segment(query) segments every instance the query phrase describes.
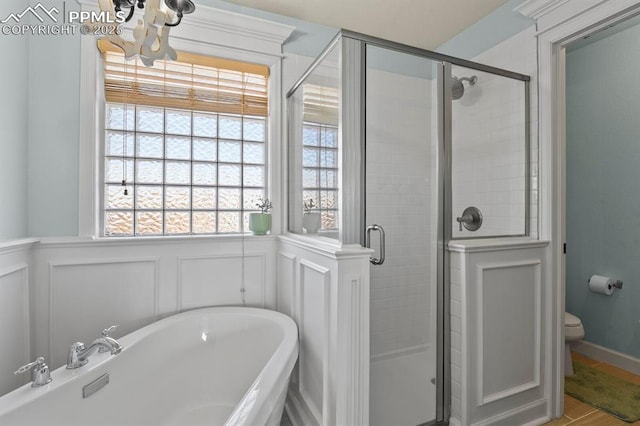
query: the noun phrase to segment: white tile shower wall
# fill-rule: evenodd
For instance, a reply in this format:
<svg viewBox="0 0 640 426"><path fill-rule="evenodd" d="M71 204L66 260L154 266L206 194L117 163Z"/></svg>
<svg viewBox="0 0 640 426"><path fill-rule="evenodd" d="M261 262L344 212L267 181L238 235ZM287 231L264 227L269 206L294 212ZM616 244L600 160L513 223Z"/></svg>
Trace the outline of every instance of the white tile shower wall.
<svg viewBox="0 0 640 426"><path fill-rule="evenodd" d="M32 361L29 307L29 277L32 272L30 250L35 240L18 240L0 244L0 332L3 342L0 360L0 396L28 382L29 378L29 373L18 376L13 375L13 371L17 370L20 366Z"/></svg>
<svg viewBox="0 0 640 426"><path fill-rule="evenodd" d="M241 291L243 280L246 288L245 298L247 305L275 309L275 260L276 242L275 237L247 237L243 247L242 238L230 237L196 239L192 238L165 240L120 241L116 240L42 242L33 250L33 284L34 354L47 357L53 369L64 363L68 346L75 341L89 342L99 336L102 329L114 324L121 325L114 335L119 337L161 318L183 310L206 306L242 305Z"/></svg>
<svg viewBox="0 0 640 426"><path fill-rule="evenodd" d="M525 198L524 189L524 140L522 135L525 121L523 102L524 97L519 85L507 83L507 79L453 66L452 74L461 77L473 73L479 76L477 84L471 88L465 83L466 91L462 99L453 102L453 212L453 236L461 238L500 235L522 234L524 230ZM537 71L535 29L531 27L475 57L474 61L514 71L531 76L530 93L530 169L531 189L528 195L530 202L530 235L535 238L538 234L537 169L538 159L537 136L537 103L535 95L537 91L536 75ZM482 211L484 220L481 229L475 232L459 231L455 218L461 214L465 207L475 204Z"/></svg>
<svg viewBox="0 0 640 426"><path fill-rule="evenodd" d="M450 256L450 310L451 334L451 417L461 421L463 412L462 407L464 395L461 390L467 387L462 374L463 368L462 358L464 353L466 353L466 347L462 338L465 334L466 315L461 307L466 306L464 289L463 276L464 266L462 262L463 259L460 253L452 252Z"/></svg>
<svg viewBox="0 0 640 426"><path fill-rule="evenodd" d="M432 188L435 159L433 153L435 142L431 128L431 95L432 81L369 68L367 79L367 224L380 224L386 231L386 261L383 266L372 266L371 303L371 352L373 359L386 355L400 354L413 349L425 349L434 339L431 333L435 313L432 307L435 296L435 262L431 259L435 252L431 242L435 232L434 210L436 193Z"/></svg>

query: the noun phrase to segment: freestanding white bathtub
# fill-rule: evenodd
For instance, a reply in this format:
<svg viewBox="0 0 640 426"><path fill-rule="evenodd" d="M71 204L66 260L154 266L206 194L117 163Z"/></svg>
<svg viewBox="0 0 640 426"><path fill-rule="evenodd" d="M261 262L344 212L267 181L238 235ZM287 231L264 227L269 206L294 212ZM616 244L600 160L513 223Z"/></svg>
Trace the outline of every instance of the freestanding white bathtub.
<svg viewBox="0 0 640 426"><path fill-rule="evenodd" d="M65 425L154 425L205 425L246 426L279 425L290 376L298 355L297 327L289 317L274 311L250 308L220 307L188 311L156 322L118 340L125 348L119 355L96 353L90 357L88 365L69 371L64 366L52 372L50 384L37 388L26 385L0 398L0 425ZM110 383L87 398L83 398L83 387L108 373Z"/></svg>

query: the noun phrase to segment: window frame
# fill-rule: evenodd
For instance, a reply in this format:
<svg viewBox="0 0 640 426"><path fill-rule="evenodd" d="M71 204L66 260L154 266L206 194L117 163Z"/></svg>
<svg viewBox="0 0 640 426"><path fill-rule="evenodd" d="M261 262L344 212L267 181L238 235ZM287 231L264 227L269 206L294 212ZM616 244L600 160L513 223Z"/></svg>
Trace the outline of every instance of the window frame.
<svg viewBox="0 0 640 426"><path fill-rule="evenodd" d="M281 234L284 213L281 207L287 203L280 184L283 131L282 126L282 45L295 29L295 27L199 5L197 12L191 18L172 30L168 40L174 49L192 53L219 57L265 65L270 69L268 85L269 114L267 122L269 144L265 156L266 175L265 180L266 194L273 202L271 234ZM103 156L105 128L104 124L105 104L102 59L94 37L84 36L80 38L80 109L78 189L78 235L85 238L119 240L130 237L115 238L103 235L104 224L102 215L104 200L102 189L105 185ZM131 239L141 240L145 238L161 239L184 238L229 238L229 234L221 235L191 235L148 237L138 236ZM91 2L80 0L82 10L97 11L97 6ZM125 28L123 38L133 39L132 28ZM228 23L233 17L234 27L230 29ZM245 234L237 234L244 238Z"/></svg>

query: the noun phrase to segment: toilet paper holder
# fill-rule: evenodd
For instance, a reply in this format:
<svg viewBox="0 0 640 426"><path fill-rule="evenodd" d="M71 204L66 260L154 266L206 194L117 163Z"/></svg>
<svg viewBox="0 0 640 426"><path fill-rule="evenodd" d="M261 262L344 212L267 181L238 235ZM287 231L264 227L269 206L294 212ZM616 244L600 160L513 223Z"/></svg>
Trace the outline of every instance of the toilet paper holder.
<svg viewBox="0 0 640 426"><path fill-rule="evenodd" d="M622 289L623 285L623 282L620 280L615 280L614 282L609 285L609 287L614 287L618 289ZM590 281L590 279L588 279L587 282L588 284Z"/></svg>

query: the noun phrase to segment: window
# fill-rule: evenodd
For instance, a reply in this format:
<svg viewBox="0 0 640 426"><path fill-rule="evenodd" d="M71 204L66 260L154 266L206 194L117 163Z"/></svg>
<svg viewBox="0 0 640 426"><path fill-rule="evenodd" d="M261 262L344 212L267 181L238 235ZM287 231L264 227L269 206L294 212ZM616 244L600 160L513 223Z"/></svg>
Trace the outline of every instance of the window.
<svg viewBox="0 0 640 426"><path fill-rule="evenodd" d="M315 207L310 211L317 211L321 213L321 230L338 230L337 218L338 204L338 131L337 126L307 122L303 122L303 198L305 202L312 200Z"/></svg>
<svg viewBox="0 0 640 426"><path fill-rule="evenodd" d="M266 195L267 93L268 67L189 54L179 54L177 61L157 61L153 67L147 69L138 61L125 61L123 55L102 45L105 67L105 93L107 101L105 111L104 233L108 236L133 236L241 233L248 229L248 214L256 210L256 203Z"/></svg>

